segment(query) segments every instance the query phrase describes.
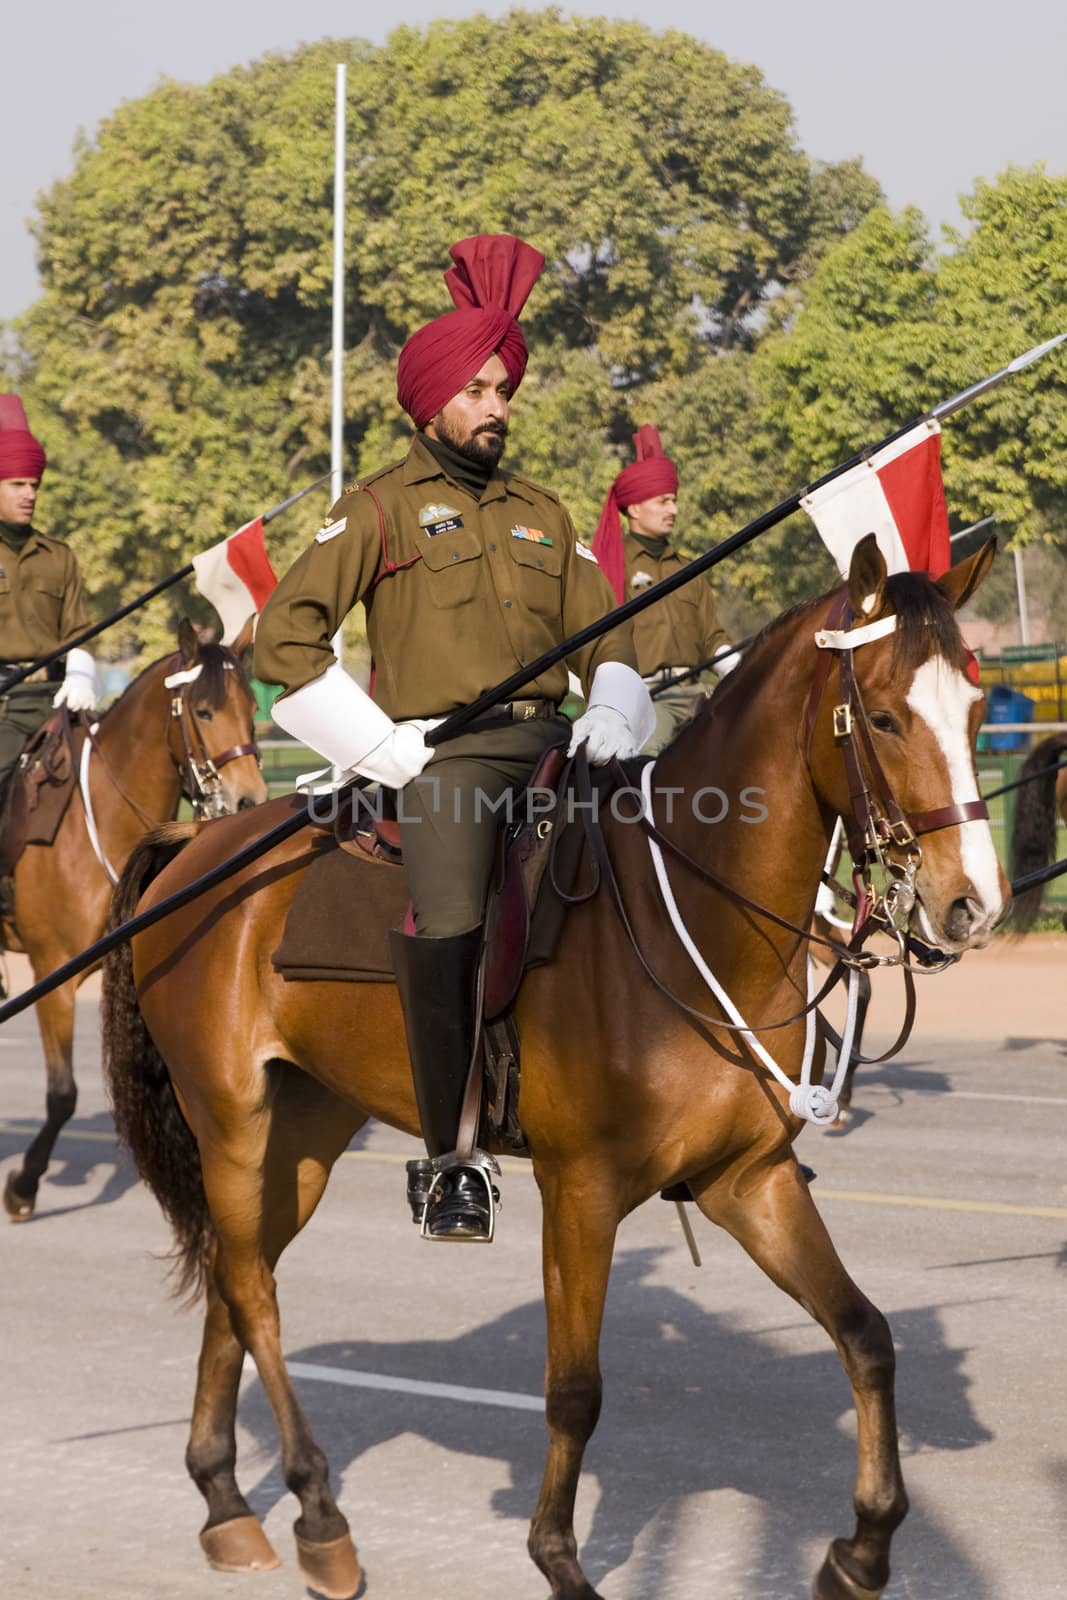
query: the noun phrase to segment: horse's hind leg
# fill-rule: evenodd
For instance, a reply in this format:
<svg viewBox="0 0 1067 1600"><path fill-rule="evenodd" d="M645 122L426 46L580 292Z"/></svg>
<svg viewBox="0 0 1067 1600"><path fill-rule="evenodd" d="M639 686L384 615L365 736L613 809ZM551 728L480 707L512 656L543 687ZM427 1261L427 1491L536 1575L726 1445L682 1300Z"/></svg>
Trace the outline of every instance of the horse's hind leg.
<svg viewBox="0 0 1067 1600"><path fill-rule="evenodd" d="M77 1091L73 1070L73 1043L76 985L72 980L38 1002L36 1011L45 1057L47 1077L46 1120L26 1151L20 1169L9 1173L3 1195L4 1208L9 1218L17 1223L29 1220L33 1213L40 1181L47 1169L60 1131L73 1115L76 1107Z"/></svg>
<svg viewBox="0 0 1067 1600"><path fill-rule="evenodd" d="M275 1090L270 1111L233 1118L234 1137L224 1146L200 1144L205 1186L218 1233L214 1280L231 1319L228 1342L216 1331L223 1376L212 1408L208 1327L202 1357L204 1436L223 1437L224 1403L230 1407L229 1429L236 1400L236 1348L251 1353L280 1430L283 1480L300 1502L301 1513L295 1525L299 1564L311 1587L332 1600L346 1600L359 1588L360 1571L346 1520L338 1509L330 1487L327 1460L314 1439L284 1364L273 1268L285 1247L309 1218L322 1195L332 1165L366 1117L293 1068L286 1068ZM235 1480L230 1489L224 1469L215 1486L218 1506L233 1504L235 1518L244 1515Z"/></svg>
<svg viewBox="0 0 1067 1600"><path fill-rule="evenodd" d="M549 1445L541 1491L527 1544L531 1557L550 1582L554 1600L599 1600L579 1566L573 1525L574 1505L584 1450L599 1418L602 1388L598 1354L602 1316L618 1220L610 1179L590 1174L584 1182L539 1172L543 1209L543 1264L547 1320L546 1415Z"/></svg>
<svg viewBox="0 0 1067 1600"><path fill-rule="evenodd" d="M737 1183L734 1174L704 1189L691 1180L696 1201L705 1215L731 1232L773 1281L793 1297L827 1330L838 1351L852 1387L858 1422L858 1471L854 1497L856 1525L852 1538L834 1540L815 1583L816 1600L877 1600L888 1581L890 1540L908 1508L900 1469L894 1403L895 1355L886 1318L862 1295L843 1267L796 1164L790 1157L750 1183Z"/></svg>

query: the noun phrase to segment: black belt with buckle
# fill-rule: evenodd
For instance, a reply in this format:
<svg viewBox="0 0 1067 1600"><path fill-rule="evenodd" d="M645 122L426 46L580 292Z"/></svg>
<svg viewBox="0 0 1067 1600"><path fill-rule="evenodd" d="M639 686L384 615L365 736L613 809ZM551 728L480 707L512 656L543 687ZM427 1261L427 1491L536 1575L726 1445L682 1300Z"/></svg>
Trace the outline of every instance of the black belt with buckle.
<svg viewBox="0 0 1067 1600"><path fill-rule="evenodd" d="M550 720L558 714L558 703L549 699L511 700L488 710L469 725L463 732L478 732L507 725L538 720Z"/></svg>

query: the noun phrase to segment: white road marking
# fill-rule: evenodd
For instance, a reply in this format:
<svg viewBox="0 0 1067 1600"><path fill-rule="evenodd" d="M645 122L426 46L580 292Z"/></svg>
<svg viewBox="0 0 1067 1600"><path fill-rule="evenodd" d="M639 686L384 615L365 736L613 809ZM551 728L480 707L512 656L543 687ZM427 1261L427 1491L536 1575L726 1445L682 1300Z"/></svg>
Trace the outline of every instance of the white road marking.
<svg viewBox="0 0 1067 1600"><path fill-rule="evenodd" d="M1052 1105L1067 1106L1067 1097L1027 1095L1016 1095L1000 1093L959 1090L950 1086L944 1089L883 1085L864 1085L861 1081L858 1087L864 1093L891 1095L920 1095L969 1100L1003 1102L1019 1105Z"/></svg>
<svg viewBox="0 0 1067 1600"><path fill-rule="evenodd" d="M969 710L981 692L959 671L953 669L938 655L918 667L907 695L907 703L931 728L946 760L953 804L960 804L980 799L969 735ZM998 862L988 821L970 821L957 825L962 869L972 883L986 918L992 923L1002 910Z"/></svg>
<svg viewBox="0 0 1067 1600"><path fill-rule="evenodd" d="M358 1388L456 1401L462 1403L544 1413L544 1399L539 1396L398 1377L316 1363L286 1361L286 1368L292 1378ZM257 1371L251 1356L245 1356L244 1370L254 1375Z"/></svg>

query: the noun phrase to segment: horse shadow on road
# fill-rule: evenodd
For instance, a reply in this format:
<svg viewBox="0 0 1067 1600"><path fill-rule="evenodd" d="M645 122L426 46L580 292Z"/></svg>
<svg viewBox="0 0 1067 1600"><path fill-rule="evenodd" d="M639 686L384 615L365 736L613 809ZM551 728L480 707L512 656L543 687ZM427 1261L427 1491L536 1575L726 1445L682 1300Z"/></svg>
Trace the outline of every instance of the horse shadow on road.
<svg viewBox="0 0 1067 1600"><path fill-rule="evenodd" d="M120 1199L139 1179L131 1158L117 1143L111 1113L102 1112L95 1115L75 1118L61 1132L55 1153L41 1184L33 1224L92 1208L108 1205ZM0 1184L6 1180L7 1171L17 1169L41 1122L21 1117L13 1132L11 1123L0 1132ZM85 1198L85 1194L95 1191L96 1175L100 1168L109 1168L102 1188ZM64 1192L65 1204L54 1203L61 1197L58 1192Z"/></svg>
<svg viewBox="0 0 1067 1600"><path fill-rule="evenodd" d="M587 1452L579 1505L594 1483L599 1496L581 1558L591 1583L614 1597L668 1596L684 1570L714 1579L718 1591L757 1600L791 1600L810 1595L814 1548L851 1531L855 1451L851 1392L831 1345L801 1353L785 1347L780 1334L746 1330L728 1313L713 1313L651 1277L663 1250L637 1248L616 1256L602 1348L606 1395L602 1419ZM334 1484L367 1452L410 1433L459 1458L499 1459L511 1480L492 1495L487 1511L526 1524L536 1503L545 1450L544 1421L535 1413L462 1405L452 1400L297 1382L314 1432L329 1457ZM289 1359L405 1378L540 1393L544 1359L544 1312L538 1298L454 1339L383 1342L359 1340L313 1345L288 1352ZM947 1345L936 1306L897 1310L891 1320L899 1352L898 1397L905 1475L910 1455L974 1449L992 1438L970 1407L964 1351ZM926 1600L993 1600L989 1582L962 1545L919 1499L897 1539L895 1572L908 1575L906 1588L893 1581L886 1596L922 1593ZM258 1380L243 1391L239 1417L270 1462L248 1499L262 1517L287 1493L278 1468L276 1429ZM743 1557L735 1524L729 1540L743 1565L728 1573L709 1524L700 1568L695 1568L698 1519L710 1514L689 1498L720 1490L747 1497ZM374 1504L346 1505L356 1538L369 1546ZM449 1473L431 1495L439 1519L458 1478ZM476 1558L478 1509L459 1503L453 1517L472 1519L472 1569ZM803 1315L783 1299L789 1330L805 1328ZM622 1586L610 1576L634 1557ZM516 1560L521 1562L524 1529L516 1531ZM733 1516L728 1498L714 1515Z"/></svg>

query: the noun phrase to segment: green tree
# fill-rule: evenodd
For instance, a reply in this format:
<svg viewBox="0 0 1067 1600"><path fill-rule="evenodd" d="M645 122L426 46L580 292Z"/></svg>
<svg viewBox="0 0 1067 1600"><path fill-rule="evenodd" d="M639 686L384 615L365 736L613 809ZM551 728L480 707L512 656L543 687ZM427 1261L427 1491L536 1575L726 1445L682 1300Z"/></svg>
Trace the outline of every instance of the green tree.
<svg viewBox="0 0 1067 1600"><path fill-rule="evenodd" d="M395 403L395 356L412 328L449 307L441 278L450 243L470 232L508 230L534 241L549 261L524 318L533 359L515 414L510 460L561 490L588 531L638 422L658 419L682 469L691 548L716 539L776 492L777 440L761 441L752 355L799 284L880 196L858 164L815 165L797 145L789 106L756 72L678 32L655 34L638 24L522 12L397 30L381 49L359 41L315 45L194 86L171 82L114 112L41 204L38 236L45 293L19 325L27 399L56 464L45 506L48 522L71 532L101 607L152 581L328 465L333 62L348 61L346 455L352 477L400 454L410 429ZM271 549L281 567L305 540L314 514L306 510L271 528ZM157 648L181 596L160 603L133 628L137 643ZM732 575L757 592L768 566L755 552Z"/></svg>
<svg viewBox="0 0 1067 1600"><path fill-rule="evenodd" d="M856 450L1042 341L1063 331L1067 284L1067 180L1038 167L1008 170L995 182L980 182L962 204L969 231L946 231L943 249L934 250L919 212L872 210L816 266L794 319L765 341L755 363L774 443L797 481L811 480ZM994 514L1001 538L1054 543L1067 552L1067 356L1057 352L946 421L942 440L947 502L957 528Z"/></svg>

